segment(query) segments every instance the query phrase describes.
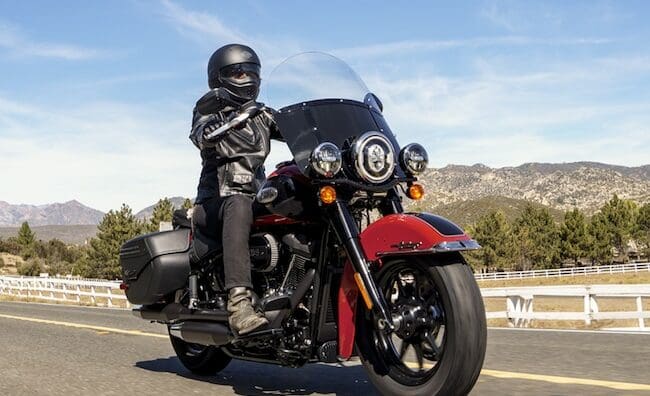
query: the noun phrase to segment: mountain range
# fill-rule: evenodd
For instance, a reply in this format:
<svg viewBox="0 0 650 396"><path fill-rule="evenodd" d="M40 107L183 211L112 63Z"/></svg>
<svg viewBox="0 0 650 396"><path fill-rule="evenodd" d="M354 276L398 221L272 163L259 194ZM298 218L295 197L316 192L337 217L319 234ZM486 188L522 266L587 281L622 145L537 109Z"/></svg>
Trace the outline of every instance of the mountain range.
<svg viewBox="0 0 650 396"><path fill-rule="evenodd" d="M13 205L0 200L0 227L4 227L17 226L26 221L32 226L57 225L97 225L104 215L101 211L86 206L75 200L62 203L57 203L42 205L29 205L25 204Z"/></svg>
<svg viewBox="0 0 650 396"><path fill-rule="evenodd" d="M641 204L650 202L650 165L638 167L626 167L590 162L578 162L561 164L529 163L516 167L491 168L481 164L469 166L450 165L439 169L428 169L419 179L426 189L427 194L418 207L431 208L488 197L502 197L533 202L563 211L579 208L589 215L594 213L615 194L624 199L629 199Z"/></svg>
<svg viewBox="0 0 650 396"><path fill-rule="evenodd" d="M134 217L141 219L146 219L152 216L154 208L157 204L153 204L136 213ZM178 196L176 197L168 198L171 202L175 208L181 208L186 198Z"/></svg>
<svg viewBox="0 0 650 396"><path fill-rule="evenodd" d="M528 201L538 205L548 207L554 217L559 220L563 212L577 207L589 215L595 212L616 193L621 198L633 200L640 204L650 203L650 165L627 167L592 162L559 163L529 163L514 167L493 168L480 164L470 166L451 165L441 168L429 168L418 180L425 186L426 195L421 201L407 203L407 209L432 211L448 217L462 225L470 224L488 210L501 209L509 216L516 216ZM1 234L9 232L6 227L16 227L26 220L32 226L50 226L97 225L105 213L74 201L44 205L13 205L0 200L0 227L4 227ZM151 216L155 204L136 212L136 217L143 219ZM184 197L172 197L171 201L177 208L182 205ZM84 239L92 232L92 228L86 227L83 234ZM51 230L65 234L61 228L49 227L47 234Z"/></svg>

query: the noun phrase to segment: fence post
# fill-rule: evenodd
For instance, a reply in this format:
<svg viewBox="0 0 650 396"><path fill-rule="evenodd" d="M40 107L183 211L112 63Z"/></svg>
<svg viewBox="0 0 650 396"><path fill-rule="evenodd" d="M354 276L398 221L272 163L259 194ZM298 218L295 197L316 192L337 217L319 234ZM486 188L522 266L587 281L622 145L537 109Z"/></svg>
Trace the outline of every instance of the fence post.
<svg viewBox="0 0 650 396"><path fill-rule="evenodd" d="M95 286L91 286L91 300L94 306L95 305L96 305L95 288Z"/></svg>
<svg viewBox="0 0 650 396"><path fill-rule="evenodd" d="M591 312L591 298L589 288L587 287L585 291L584 300L584 309L585 321L585 325L590 326L592 317Z"/></svg>
<svg viewBox="0 0 650 396"><path fill-rule="evenodd" d="M644 317L642 315L643 311L643 307L642 296L637 296L636 298L636 302L637 312L639 313L638 324L639 322L639 327L641 330L645 329Z"/></svg>
<svg viewBox="0 0 650 396"><path fill-rule="evenodd" d="M110 286L107 286L107 290L108 298L107 305L108 307L112 307L113 306L112 301L112 291Z"/></svg>
<svg viewBox="0 0 650 396"><path fill-rule="evenodd" d="M511 313L515 313L516 311L516 307L515 300L518 296L507 296L506 299L506 314L508 321L508 326L511 327L516 327L515 320L515 319L511 317Z"/></svg>
<svg viewBox="0 0 650 396"><path fill-rule="evenodd" d="M534 313L533 312L533 302L534 300L532 294L530 297L526 297L523 301L524 305L524 309L525 313L530 314ZM529 328L532 321L532 319L530 318L525 318L524 321L524 327Z"/></svg>

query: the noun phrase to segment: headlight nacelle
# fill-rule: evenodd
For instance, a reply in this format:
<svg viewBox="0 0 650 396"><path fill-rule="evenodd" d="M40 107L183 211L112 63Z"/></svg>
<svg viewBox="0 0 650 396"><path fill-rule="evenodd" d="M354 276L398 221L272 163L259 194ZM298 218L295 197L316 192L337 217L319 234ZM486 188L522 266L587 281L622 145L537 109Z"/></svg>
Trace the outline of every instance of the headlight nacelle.
<svg viewBox="0 0 650 396"><path fill-rule="evenodd" d="M356 171L359 176L365 181L372 183L382 183L389 179L393 174L395 166L395 153L392 143L382 133L371 131L364 134L357 138L352 147L352 154Z"/></svg>
<svg viewBox="0 0 650 396"><path fill-rule="evenodd" d="M325 142L318 145L313 151L310 158L310 162L312 169L322 176L329 178L333 177L337 173L339 172L342 166L342 156L339 148L334 144L329 142Z"/></svg>
<svg viewBox="0 0 650 396"><path fill-rule="evenodd" d="M421 174L426 170L428 163L428 154L422 145L416 143L412 143L403 148L400 153L400 162L403 168L408 172L415 175Z"/></svg>

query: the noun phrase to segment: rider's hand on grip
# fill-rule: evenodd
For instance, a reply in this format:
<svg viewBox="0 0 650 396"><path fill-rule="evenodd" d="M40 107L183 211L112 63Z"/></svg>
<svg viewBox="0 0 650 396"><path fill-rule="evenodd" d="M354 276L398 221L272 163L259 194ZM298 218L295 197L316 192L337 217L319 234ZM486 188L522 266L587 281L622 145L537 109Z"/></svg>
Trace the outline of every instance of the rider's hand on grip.
<svg viewBox="0 0 650 396"><path fill-rule="evenodd" d="M219 135L215 136L210 135L215 132L223 123L215 116L213 114L203 128L203 140L208 142L216 140Z"/></svg>

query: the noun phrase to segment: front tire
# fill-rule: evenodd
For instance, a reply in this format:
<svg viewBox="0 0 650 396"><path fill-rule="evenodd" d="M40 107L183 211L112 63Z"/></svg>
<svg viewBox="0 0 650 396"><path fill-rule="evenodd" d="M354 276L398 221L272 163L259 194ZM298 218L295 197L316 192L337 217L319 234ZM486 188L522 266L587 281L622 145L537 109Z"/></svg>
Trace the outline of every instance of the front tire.
<svg viewBox="0 0 650 396"><path fill-rule="evenodd" d="M386 262L375 278L378 287L382 293L393 316L399 318L401 324L395 333L387 335L376 329L371 315L362 308L358 317L356 342L370 380L383 395L466 395L473 387L478 378L485 356L487 332L485 312L481 294L470 268L458 253L432 256L415 256L399 258Z"/></svg>
<svg viewBox="0 0 650 396"><path fill-rule="evenodd" d="M232 359L228 356L219 348L215 346L211 346L189 343L170 334L170 340L174 350L178 358L185 367L193 373L202 376L209 376L214 375L224 369L230 363Z"/></svg>

